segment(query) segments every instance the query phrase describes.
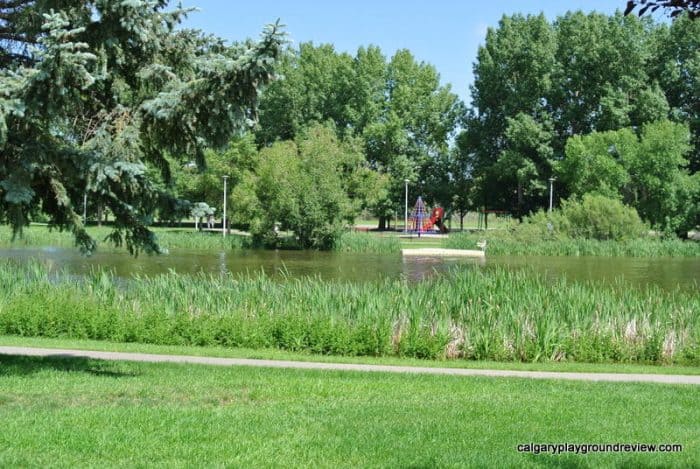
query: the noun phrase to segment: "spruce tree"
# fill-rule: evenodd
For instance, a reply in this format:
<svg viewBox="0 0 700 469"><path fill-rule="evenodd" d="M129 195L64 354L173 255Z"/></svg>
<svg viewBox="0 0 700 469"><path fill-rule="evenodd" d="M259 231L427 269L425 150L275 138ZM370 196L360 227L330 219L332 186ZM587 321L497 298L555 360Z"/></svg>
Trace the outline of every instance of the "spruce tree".
<svg viewBox="0 0 700 469"><path fill-rule="evenodd" d="M285 39L278 23L265 28L259 40L228 44L218 38L176 27L190 10L179 8L167 12L167 0L0 0L0 221L10 223L16 236L39 211L49 216L49 226L72 232L80 249L89 254L96 245L86 231L80 214L84 194L93 202L109 208L114 217L114 228L108 238L117 245L125 244L131 253L158 251L157 240L148 227L157 206L175 201L156 186L147 165L158 168L164 180L170 180L169 161L178 157L204 165L204 148L224 146L234 134L247 128L255 121L258 90L274 78L275 65L282 56Z"/></svg>

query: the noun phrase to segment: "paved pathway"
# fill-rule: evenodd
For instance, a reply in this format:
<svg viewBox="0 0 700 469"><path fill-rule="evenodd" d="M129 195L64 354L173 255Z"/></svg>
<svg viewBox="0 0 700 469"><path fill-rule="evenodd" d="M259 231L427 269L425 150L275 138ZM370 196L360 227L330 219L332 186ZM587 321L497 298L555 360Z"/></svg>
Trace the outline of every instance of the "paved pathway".
<svg viewBox="0 0 700 469"><path fill-rule="evenodd" d="M358 364L330 363L275 360L230 358L114 352L40 348L0 346L0 354L46 357L72 357L143 362L157 362L202 364L224 366L241 366L325 370L426 374L464 376L515 377L541 379L622 382L635 382L700 385L700 375L625 374L621 373L586 373L474 369L401 366Z"/></svg>

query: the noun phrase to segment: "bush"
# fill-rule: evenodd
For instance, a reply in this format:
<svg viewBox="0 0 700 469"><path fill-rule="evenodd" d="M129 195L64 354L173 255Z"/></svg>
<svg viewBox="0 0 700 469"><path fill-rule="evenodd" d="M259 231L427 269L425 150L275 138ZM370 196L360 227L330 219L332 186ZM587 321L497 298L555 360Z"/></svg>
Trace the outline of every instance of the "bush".
<svg viewBox="0 0 700 469"><path fill-rule="evenodd" d="M278 142L260 151L258 165L255 172L246 175L236 191L236 196L244 202L239 207L239 221L247 221L251 233L257 243L267 246L276 246L280 243L278 231L289 231L293 233L299 247L305 248L328 249L334 248L348 223L356 214L344 180L353 169L347 169L363 157L346 143L337 140L332 130L317 126L309 129L294 141Z"/></svg>
<svg viewBox="0 0 700 469"><path fill-rule="evenodd" d="M647 226L643 223L635 209L625 205L620 201L616 199L594 194L585 194L581 200L572 199L562 201L562 208L550 214L542 211L532 214L524 219L522 224L512 226L510 234L514 240L525 242L552 241L564 241L572 239L582 239L606 241L626 241L643 237L648 230Z"/></svg>
<svg viewBox="0 0 700 469"><path fill-rule="evenodd" d="M599 195L585 194L581 201L573 200L563 201L561 209L557 215L559 228L571 238L578 238L619 241L640 238L648 231L648 227L643 223L635 209L625 205L619 200Z"/></svg>

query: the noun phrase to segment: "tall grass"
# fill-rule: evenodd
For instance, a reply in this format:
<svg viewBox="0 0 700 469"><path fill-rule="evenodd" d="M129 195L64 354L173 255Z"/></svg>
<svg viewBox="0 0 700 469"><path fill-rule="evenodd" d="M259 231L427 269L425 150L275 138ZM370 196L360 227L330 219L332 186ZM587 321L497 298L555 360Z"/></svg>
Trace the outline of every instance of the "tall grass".
<svg viewBox="0 0 700 469"><path fill-rule="evenodd" d="M109 274L98 271L79 282L66 277L52 278L38 265L22 265L9 262L0 264L0 334L76 338L160 344L270 348L326 354L516 361L638 362L700 364L700 295L651 289L645 292L622 285L606 287L547 280L534 272L462 268L417 285L398 280L357 284L327 282L312 278L276 282L264 276L245 277L169 274L151 278L136 278L120 288Z"/></svg>
<svg viewBox="0 0 700 469"><path fill-rule="evenodd" d="M561 239L557 240L523 239L506 230L470 233L451 233L448 238L441 240L405 241L410 247L441 245L447 248L464 249L475 249L477 241L488 239L487 253L499 255L591 256L661 257L665 256L686 257L700 256L700 242L674 239L641 239L625 241L602 241L582 239ZM221 234L165 228L154 228L161 246L168 249L195 249L208 250L252 248L252 238L232 234L224 240ZM390 254L399 252L402 246L400 238L393 236L384 236L368 233L347 232L342 235L334 249L339 252ZM44 226L32 226L25 229L22 237L11 243L11 230L6 226L0 226L0 247L41 246L74 247L74 240L71 234L66 232L50 231ZM110 227L89 227L88 231L99 243L98 250L114 250L111 245L102 241L110 231ZM282 245L286 248L294 248L294 239L287 239Z"/></svg>
<svg viewBox="0 0 700 469"><path fill-rule="evenodd" d="M475 249L477 241L487 240L487 253L498 255L532 255L555 256L616 256L639 257L693 257L700 256L700 243L695 241L685 241L678 239L637 239L626 241L604 241L584 239L538 240L519 239L506 232L479 232L477 233L452 233L444 243L446 248L463 249Z"/></svg>
<svg viewBox="0 0 700 469"><path fill-rule="evenodd" d="M341 237L334 249L341 252L360 253L372 253L383 254L398 253L401 248L400 240L394 236L381 237L377 235L367 233L345 232Z"/></svg>

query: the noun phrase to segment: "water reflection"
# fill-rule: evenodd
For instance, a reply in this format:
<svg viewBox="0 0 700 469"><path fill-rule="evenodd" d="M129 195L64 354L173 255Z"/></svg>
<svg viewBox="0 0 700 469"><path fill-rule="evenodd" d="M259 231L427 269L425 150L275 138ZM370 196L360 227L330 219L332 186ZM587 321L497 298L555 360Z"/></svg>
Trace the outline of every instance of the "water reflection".
<svg viewBox="0 0 700 469"><path fill-rule="evenodd" d="M485 259L443 259L431 257L403 258L399 255L356 254L300 251L277 251L249 250L218 252L173 249L169 255L132 257L124 252L98 252L90 258L83 257L75 249L59 248L19 248L15 249L0 249L0 259L39 260L52 271L63 269L74 275L83 275L100 268L109 270L119 277L146 276L166 273L171 270L182 274L201 273L216 275L240 274L255 275L261 273L280 280L308 276L331 280L358 282L405 278L411 281L421 281L456 265L471 265L481 267L503 266L510 269L531 268L553 279L564 277L574 281L624 282L632 286L657 285L669 289L680 288L698 293L700 280L700 258L643 258L567 257L524 256L489 256Z"/></svg>
<svg viewBox="0 0 700 469"><path fill-rule="evenodd" d="M230 272L229 271L226 262L226 252L222 250L219 254L220 275L224 276L225 275Z"/></svg>
<svg viewBox="0 0 700 469"><path fill-rule="evenodd" d="M404 277L411 281L421 281L431 277L439 273L444 272L451 266L462 265L482 266L485 265L485 260L481 258L465 258L445 259L437 257L420 257L413 256L402 258L403 272Z"/></svg>

